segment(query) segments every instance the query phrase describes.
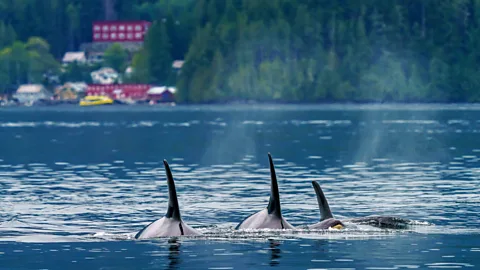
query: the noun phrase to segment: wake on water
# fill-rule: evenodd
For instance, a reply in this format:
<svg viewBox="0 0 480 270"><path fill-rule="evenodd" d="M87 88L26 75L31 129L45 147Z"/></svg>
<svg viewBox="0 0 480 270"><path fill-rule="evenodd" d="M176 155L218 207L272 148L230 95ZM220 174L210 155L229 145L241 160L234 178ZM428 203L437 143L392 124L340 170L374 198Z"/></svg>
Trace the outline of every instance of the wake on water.
<svg viewBox="0 0 480 270"><path fill-rule="evenodd" d="M150 239L151 241L174 238L179 239L200 240L217 241L263 241L271 239L281 240L298 239L366 239L390 237L401 234L412 233L430 233L451 231L453 233L461 233L463 230L456 230L448 229L443 226L439 227L427 222L411 220L403 220L409 223L407 229L400 229L380 228L368 225L345 222L346 227L340 230L336 229L315 230L309 229L305 226L299 226L295 229L250 229L234 230L235 225L231 224L194 227L203 235L195 236L161 237ZM35 243L76 242L120 241L136 240L135 236L137 232L116 233L110 232L101 232L86 234L61 234L42 232L38 231L33 233L17 232L12 235L1 237L0 241L29 242Z"/></svg>
<svg viewBox="0 0 480 270"><path fill-rule="evenodd" d="M295 229L247 229L235 230L235 225L231 224L227 224L218 226L204 226L194 227L203 235L195 236L161 237L148 240L163 239L169 239L173 238L180 239L203 240L216 241L263 241L271 239L283 240L294 239L364 239L388 237L400 234L413 233L426 233L435 231L436 226L429 222L401 219L404 223L409 225L403 229L380 228L368 225L345 222L346 227L340 230L331 228L322 230L307 229L307 226L299 226ZM135 240L134 236L138 232L124 233L117 233L99 232L88 236L84 239L110 241ZM440 230L444 233L446 228Z"/></svg>

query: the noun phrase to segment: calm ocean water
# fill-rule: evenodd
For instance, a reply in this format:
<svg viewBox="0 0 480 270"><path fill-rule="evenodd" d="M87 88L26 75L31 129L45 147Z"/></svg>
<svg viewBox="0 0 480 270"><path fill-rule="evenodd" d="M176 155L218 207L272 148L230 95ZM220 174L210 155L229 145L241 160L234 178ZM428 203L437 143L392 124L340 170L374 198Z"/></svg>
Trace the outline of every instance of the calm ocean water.
<svg viewBox="0 0 480 270"><path fill-rule="evenodd" d="M480 269L480 105L408 105L238 106L117 107L82 108L64 107L36 108L0 108L0 269L313 269ZM206 234L202 237L140 241L132 239L135 233L149 223L165 214L167 194L163 158L169 161L175 178L183 220ZM319 180L336 218L351 218L372 215L394 215L413 220L413 225L405 230L389 230L351 224L345 231L308 231L300 226L316 223L320 217L311 180ZM301 228L294 231L232 231L234 227L248 215L267 206L269 192L268 151L274 157L279 183L283 214L290 223Z"/></svg>

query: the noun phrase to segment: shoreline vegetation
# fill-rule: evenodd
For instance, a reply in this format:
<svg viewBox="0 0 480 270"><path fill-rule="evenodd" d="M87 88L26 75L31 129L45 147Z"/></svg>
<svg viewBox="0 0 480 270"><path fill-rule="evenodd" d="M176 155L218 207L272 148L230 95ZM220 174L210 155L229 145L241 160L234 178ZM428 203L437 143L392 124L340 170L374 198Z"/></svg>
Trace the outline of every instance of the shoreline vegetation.
<svg viewBox="0 0 480 270"><path fill-rule="evenodd" d="M480 103L480 70L477 63L480 58L480 2L460 0L389 1L377 0L364 1L290 0L174 0L108 0L89 1L67 0L36 0L25 2L0 0L0 93L12 93L12 85L35 83L52 84L44 74L57 75L61 81L89 81L90 66L71 65L63 69L58 61L66 51L77 51L81 44L91 41L92 22L100 20L145 20L153 23L148 32L143 47L129 58L120 46L113 44L105 53L104 64L121 71L131 65L133 72L123 82L175 85L177 89L176 100L177 104L211 104L240 103L232 100L254 100L258 104L318 104L341 103L365 104L376 103ZM174 59L186 60L180 71L170 68Z"/></svg>
<svg viewBox="0 0 480 270"><path fill-rule="evenodd" d="M316 106L320 107L339 106L384 106L388 107L389 106L472 106L470 107L480 106L480 102L403 102L405 101L397 102L395 101L383 102L345 101L319 101L315 102L309 101L259 101L252 100L248 101L225 101L219 102L215 101L205 102L184 102L180 103L172 102L166 102L151 104L145 102L141 102L130 104L119 102L118 101L108 105L100 106L94 106L95 108L100 107L172 107L176 107L181 106L185 107L198 106L223 106L227 105L236 106L297 106L301 107ZM26 106L20 103L4 104L0 104L0 108L5 107L79 107L78 104L79 100L70 100L66 101L58 100L41 100L30 105Z"/></svg>

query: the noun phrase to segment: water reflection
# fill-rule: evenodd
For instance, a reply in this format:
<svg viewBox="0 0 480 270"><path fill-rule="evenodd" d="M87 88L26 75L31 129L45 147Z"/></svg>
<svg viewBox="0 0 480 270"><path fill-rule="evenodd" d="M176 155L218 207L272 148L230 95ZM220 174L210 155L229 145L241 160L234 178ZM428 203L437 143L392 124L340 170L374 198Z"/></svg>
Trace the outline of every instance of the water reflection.
<svg viewBox="0 0 480 270"><path fill-rule="evenodd" d="M281 257L281 249L279 248L281 244L280 241L269 239L270 260L270 266L275 266L279 265L279 261Z"/></svg>
<svg viewBox="0 0 480 270"><path fill-rule="evenodd" d="M328 242L324 240L317 240L313 242L313 246L314 250L319 251L320 254L325 254L329 252Z"/></svg>
<svg viewBox="0 0 480 270"><path fill-rule="evenodd" d="M180 256L180 250L181 244L178 240L177 238L172 238L168 240L169 246L168 244L169 249L169 253L168 258L169 261L167 270L168 269L178 269L178 265L179 265L181 261Z"/></svg>

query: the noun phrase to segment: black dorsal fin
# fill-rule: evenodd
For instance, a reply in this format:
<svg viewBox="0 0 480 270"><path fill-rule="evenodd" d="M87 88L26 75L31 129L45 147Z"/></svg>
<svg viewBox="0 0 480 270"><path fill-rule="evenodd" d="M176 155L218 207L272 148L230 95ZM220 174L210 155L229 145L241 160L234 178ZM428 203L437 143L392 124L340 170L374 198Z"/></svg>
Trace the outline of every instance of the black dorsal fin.
<svg viewBox="0 0 480 270"><path fill-rule="evenodd" d="M325 220L329 218L333 218L333 216L331 210L330 210L328 202L320 186L317 182L313 181L312 180L312 184L315 190L316 194L321 217L320 220L321 221Z"/></svg>
<svg viewBox="0 0 480 270"><path fill-rule="evenodd" d="M168 188L169 197L168 202L168 208L167 212L165 216L168 218L172 218L177 220L181 219L179 206L176 191L175 185L171 171L169 166L166 160L163 161L166 172Z"/></svg>
<svg viewBox="0 0 480 270"><path fill-rule="evenodd" d="M280 204L279 190L278 187L277 179L273 162L272 158L270 153L268 153L270 167L271 179L271 191L269 203L267 208L268 210L268 214L273 214L278 217L281 218L282 216Z"/></svg>

